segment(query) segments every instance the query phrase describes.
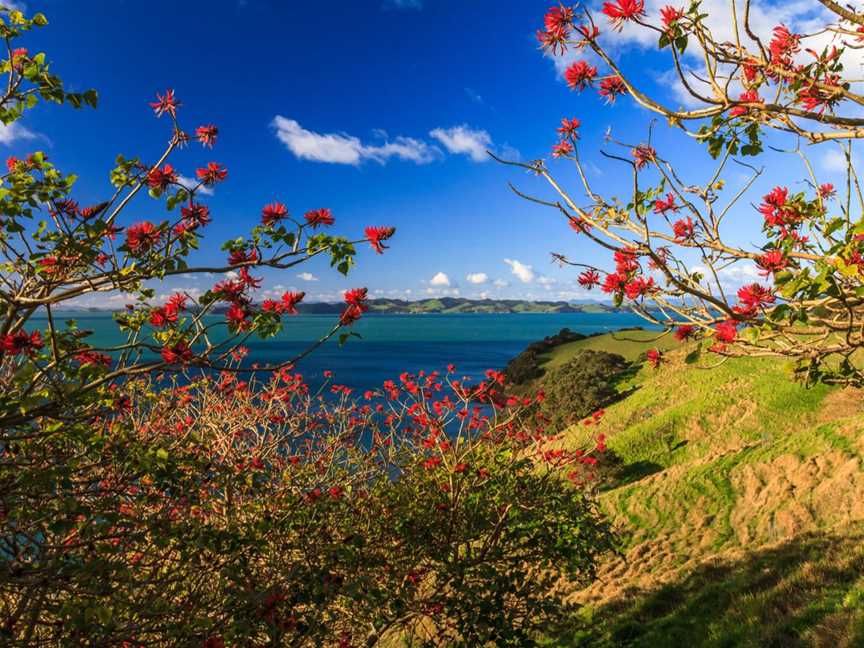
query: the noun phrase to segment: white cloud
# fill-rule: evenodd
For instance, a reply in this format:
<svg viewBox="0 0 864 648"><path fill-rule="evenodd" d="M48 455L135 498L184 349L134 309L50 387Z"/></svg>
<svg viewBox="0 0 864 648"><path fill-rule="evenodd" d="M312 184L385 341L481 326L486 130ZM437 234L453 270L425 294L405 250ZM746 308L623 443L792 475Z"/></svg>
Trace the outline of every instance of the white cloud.
<svg viewBox="0 0 864 648"><path fill-rule="evenodd" d="M484 300L490 298L490 294L488 292L484 291L482 292L481 292L477 295L478 299Z"/></svg>
<svg viewBox="0 0 864 648"><path fill-rule="evenodd" d="M493 285L497 288L504 288L509 286L511 284L505 280L498 278L493 281Z"/></svg>
<svg viewBox="0 0 864 648"><path fill-rule="evenodd" d="M557 279L543 275L542 275L537 278L537 282L548 289L553 285L557 283Z"/></svg>
<svg viewBox="0 0 864 648"><path fill-rule="evenodd" d="M461 295L461 291L457 288L436 288L430 287L425 290L425 294L432 296L443 296L458 297Z"/></svg>
<svg viewBox="0 0 864 648"><path fill-rule="evenodd" d="M4 124L0 123L0 144L9 145L16 141L36 139L37 135L17 122L13 122L9 124Z"/></svg>
<svg viewBox="0 0 864 648"><path fill-rule="evenodd" d="M304 129L297 121L277 115L272 122L278 139L299 159L328 163L358 165L364 161L371 160L383 164L392 157L421 164L429 163L438 157L439 151L425 142L411 138L399 136L380 145L365 144L357 137L339 133L322 134Z"/></svg>
<svg viewBox="0 0 864 648"><path fill-rule="evenodd" d="M314 281L318 281L318 277L314 276L311 272L303 272L296 275L301 280L310 282Z"/></svg>
<svg viewBox="0 0 864 648"><path fill-rule="evenodd" d="M464 124L446 129L442 128L436 128L430 132L430 136L439 141L448 152L455 154L464 154L477 163L489 160L486 150L490 149L492 144L491 136L485 130L475 130Z"/></svg>
<svg viewBox="0 0 864 648"><path fill-rule="evenodd" d="M177 175L177 181L188 191L195 187L198 183L198 181L189 177L179 174ZM214 195L214 189L205 185L201 185L197 190L199 194L210 196Z"/></svg>
<svg viewBox="0 0 864 648"><path fill-rule="evenodd" d="M483 284L487 282L489 278L487 274L482 272L476 273L469 273L466 277L466 279L469 283L478 285Z"/></svg>
<svg viewBox="0 0 864 648"><path fill-rule="evenodd" d="M518 260L504 259L504 261L511 269L512 274L516 276L522 283L529 283L533 281L535 277L535 273L530 265L524 264Z"/></svg>
<svg viewBox="0 0 864 648"><path fill-rule="evenodd" d="M437 272L432 278L429 283L432 286L450 286L451 284L450 280L447 274L443 272Z"/></svg>

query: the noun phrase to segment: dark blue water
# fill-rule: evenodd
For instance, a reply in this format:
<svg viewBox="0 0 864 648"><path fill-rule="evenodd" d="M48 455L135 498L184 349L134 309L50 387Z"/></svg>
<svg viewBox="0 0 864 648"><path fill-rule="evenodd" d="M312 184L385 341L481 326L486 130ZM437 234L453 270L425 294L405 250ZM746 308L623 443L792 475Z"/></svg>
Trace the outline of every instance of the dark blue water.
<svg viewBox="0 0 864 648"><path fill-rule="evenodd" d="M333 381L362 390L378 387L387 379L395 379L402 371L438 370L443 372L448 364L454 364L460 377L480 378L487 369L500 369L530 343L565 328L585 334L645 325L645 321L632 313L570 314L469 314L445 315L367 315L352 327L362 338L352 338L342 347L333 339L298 363L296 370L302 373L313 387L321 382L325 370L333 371ZM286 319L284 331L276 338L265 341L253 339L245 344L250 350L248 362L272 364L292 358L329 331L336 318L331 315L301 315ZM110 315L99 313L55 313L55 319L75 318L80 328L94 331L87 341L94 345L113 345L123 341ZM34 318L33 325L46 325Z"/></svg>

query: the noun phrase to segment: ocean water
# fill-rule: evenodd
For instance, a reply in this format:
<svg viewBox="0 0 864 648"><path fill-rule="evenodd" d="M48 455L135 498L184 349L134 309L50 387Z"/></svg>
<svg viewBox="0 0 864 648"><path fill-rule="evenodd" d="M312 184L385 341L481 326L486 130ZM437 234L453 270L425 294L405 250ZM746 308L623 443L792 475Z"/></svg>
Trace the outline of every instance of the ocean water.
<svg viewBox="0 0 864 648"><path fill-rule="evenodd" d="M378 387L387 379L395 379L402 372L445 370L448 364L454 364L460 377L480 378L487 369L501 369L530 343L565 328L585 334L615 330L630 326L644 326L646 322L633 313L568 313L564 314L488 314L366 315L351 329L360 335L359 339L353 337L342 347L333 339L299 362L296 368L313 387L322 382L324 370L333 371L333 381L362 390ZM285 319L285 329L275 338L267 340L250 339L246 344L250 351L247 361L269 364L287 360L297 355L329 331L335 320L334 315L301 315ZM94 345L114 345L124 341L108 313L58 313L54 320L75 319L79 328L94 332L87 340ZM44 328L45 324L34 317L33 324Z"/></svg>

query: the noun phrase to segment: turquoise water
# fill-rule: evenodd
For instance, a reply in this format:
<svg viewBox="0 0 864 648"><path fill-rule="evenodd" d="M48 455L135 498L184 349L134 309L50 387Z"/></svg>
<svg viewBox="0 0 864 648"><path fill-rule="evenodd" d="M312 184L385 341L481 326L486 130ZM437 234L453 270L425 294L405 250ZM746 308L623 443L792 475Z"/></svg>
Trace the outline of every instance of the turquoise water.
<svg viewBox="0 0 864 648"><path fill-rule="evenodd" d="M624 327L645 325L644 320L631 313L556 314L367 315L352 327L362 338L352 338L342 347L333 339L297 364L297 368L313 386L321 381L324 370L332 370L336 381L360 389L378 387L384 380L395 378L403 371L444 370L449 363L456 365L458 374L477 379L489 368L500 369L528 344L567 327L575 332L590 333L614 330ZM301 315L286 319L285 328L276 338L265 341L253 339L245 344L250 349L249 362L272 363L292 358L328 331L335 321L334 315ZM55 313L56 319L76 319L79 328L94 331L87 341L94 345L111 345L123 342L110 315L101 313ZM44 327L44 323L34 319L33 323Z"/></svg>

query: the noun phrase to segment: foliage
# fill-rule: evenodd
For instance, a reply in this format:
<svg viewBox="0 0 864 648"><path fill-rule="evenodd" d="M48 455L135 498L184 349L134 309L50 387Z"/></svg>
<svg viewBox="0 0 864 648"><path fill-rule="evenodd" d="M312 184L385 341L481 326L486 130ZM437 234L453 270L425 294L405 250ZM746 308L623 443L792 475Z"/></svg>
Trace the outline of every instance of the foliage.
<svg viewBox="0 0 864 648"><path fill-rule="evenodd" d="M532 416L535 400L502 392L503 376L493 371L480 384L468 384L452 374L403 375L358 398L340 384L312 394L293 364L356 322L368 309L366 288L349 290L332 331L289 362L250 367L242 342L276 335L305 295L288 291L278 300L255 301L263 281L252 274L258 268L286 270L323 255L338 272L349 273L360 241L382 254L395 229L370 226L355 240L325 233L336 221L330 210L318 207L295 219L280 201L264 205L253 231L223 243L225 263L201 267L190 261L212 216L200 198L206 188L227 181L228 171L216 162L203 163L188 186L167 160L193 139L178 124L179 100L170 89L151 104L157 116L170 119L170 141L153 162L121 155L110 175L112 187L105 199L83 208L73 197L76 177L57 169L41 151L9 162L0 187L0 302L0 638L11 645L372 646L395 637L429 645L531 645L540 626L559 622L568 609L562 577L574 586L592 580L597 556L613 546L612 536L585 485L603 445L574 452L548 446L550 440ZM13 46L22 31L47 24L45 18L0 9L9 58L1 64L10 81L0 101L0 120L10 124L39 99L95 106L96 93L69 94L48 70L44 57ZM130 304L114 318L126 342L102 348L74 322L57 320L64 303L96 293L125 294ZM155 299L157 281L178 274L227 275L198 298L182 293ZM132 206L165 211L163 219L127 222ZM208 150L219 136L215 125L201 125L193 138Z"/></svg>
<svg viewBox="0 0 864 648"><path fill-rule="evenodd" d="M821 381L855 383L864 381L861 359L864 278L864 201L853 162L852 141L864 136L864 121L856 110L862 99L854 75L847 71L850 53L860 47L864 15L826 0L805 35L778 24L770 35L757 33L750 19L749 3L729 3L727 16L719 8L708 14L700 2L663 7L659 16L649 16L643 0L612 0L601 8L612 29L603 33L589 9L560 5L549 10L538 38L548 54L588 50L595 58L575 61L563 74L571 90L582 92L595 86L611 106L624 95L699 141L718 162L708 182L695 182L652 145L650 128L647 142L620 142L610 135L606 139L624 153L603 151L606 157L630 168L633 183L626 197L601 196L589 182L578 153L580 118L563 118L551 156L574 163L587 204L554 179L545 162L508 162L547 180L555 195L551 198L522 195L563 215L577 234L612 253L612 268L606 270L570 260L565 254L555 253L557 260L583 268L578 281L586 288L600 287L619 305L626 302L643 317L684 339L700 339L691 361L706 364L711 356L762 355L786 356L798 361L798 375L810 383ZM757 201L765 240L757 247L743 247L732 242L724 228L765 170L738 158L761 156L768 131L773 134L772 147L801 161L802 178L775 187ZM648 90L639 87L625 68L616 34L626 26L629 32L657 39L657 47L670 55L670 66L696 106L690 110L668 108ZM809 158L825 149L842 154L847 177L843 194L822 179ZM723 278L733 272L757 272L768 282L743 286L733 295L724 288ZM732 161L751 175L739 188L730 191L726 176ZM691 74L684 60L685 51L694 51L705 66L704 73ZM734 39L719 35L719 29L731 29ZM802 151L799 139L813 145Z"/></svg>
<svg viewBox="0 0 864 648"><path fill-rule="evenodd" d="M568 328L564 328L555 335L545 337L544 339L530 344L518 355L509 362L504 371L508 383L515 385L523 385L543 375L543 370L540 366L540 356L560 345L585 339L584 335L572 332Z"/></svg>
<svg viewBox="0 0 864 648"><path fill-rule="evenodd" d="M610 404L621 396L616 385L630 364L619 355L602 351L584 350L576 354L570 361L546 374L542 381L544 400L540 409L553 430L562 430Z"/></svg>

